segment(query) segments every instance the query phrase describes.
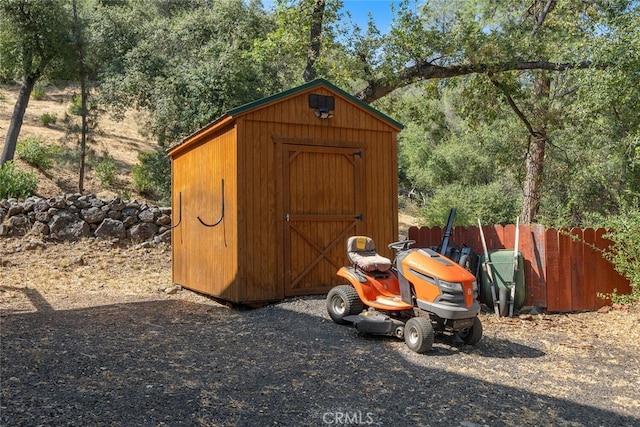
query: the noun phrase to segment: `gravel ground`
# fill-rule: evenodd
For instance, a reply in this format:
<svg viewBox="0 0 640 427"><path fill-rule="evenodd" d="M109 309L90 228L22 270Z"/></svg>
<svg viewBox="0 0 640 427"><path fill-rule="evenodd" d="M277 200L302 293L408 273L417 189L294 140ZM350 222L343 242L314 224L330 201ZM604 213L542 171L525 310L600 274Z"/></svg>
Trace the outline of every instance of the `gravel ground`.
<svg viewBox="0 0 640 427"><path fill-rule="evenodd" d="M640 341L639 337L640 309L635 308L598 313L524 316L498 320L486 313L481 316L486 334L476 347L454 345L446 340L438 340L428 355L412 354L399 339L359 336L353 328L332 323L325 312L323 296L292 299L258 309L246 310L228 307L183 289L171 296L150 286L143 291L127 292L125 287L105 293L83 283L85 294L76 289L72 305L62 293L47 292L41 287L6 282L21 273L12 253L2 262L0 289L1 386L0 425L15 426L268 426L376 425L449 426L640 426ZM82 270L86 280L86 265L64 266L60 279ZM153 248L133 257L130 249L121 254L124 259L139 259L143 254L154 255Z"/></svg>

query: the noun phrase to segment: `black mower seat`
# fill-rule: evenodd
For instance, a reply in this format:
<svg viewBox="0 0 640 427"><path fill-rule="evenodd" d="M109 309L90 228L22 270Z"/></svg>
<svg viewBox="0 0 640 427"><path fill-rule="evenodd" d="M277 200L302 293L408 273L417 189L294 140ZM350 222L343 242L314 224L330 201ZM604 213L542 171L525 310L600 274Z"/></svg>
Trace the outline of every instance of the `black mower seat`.
<svg viewBox="0 0 640 427"><path fill-rule="evenodd" d="M375 244L371 238L364 236L351 236L347 242L347 255L353 265L366 272L380 271L383 272L389 270L392 264L391 260L376 253Z"/></svg>

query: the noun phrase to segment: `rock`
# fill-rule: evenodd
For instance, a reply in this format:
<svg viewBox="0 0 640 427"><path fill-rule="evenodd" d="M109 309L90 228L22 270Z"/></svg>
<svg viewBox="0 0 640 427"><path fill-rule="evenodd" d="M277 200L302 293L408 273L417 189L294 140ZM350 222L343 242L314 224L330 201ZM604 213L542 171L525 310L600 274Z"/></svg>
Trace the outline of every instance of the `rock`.
<svg viewBox="0 0 640 427"><path fill-rule="evenodd" d="M101 199L99 198L94 195L91 195L89 198L89 202L92 207L97 208L101 208L106 203Z"/></svg>
<svg viewBox="0 0 640 427"><path fill-rule="evenodd" d="M170 227L172 223L171 207L156 207L134 201L123 202L119 197L108 202L95 195L82 195L76 192L57 197L44 198L37 196L31 196L21 202L15 198L0 200L0 236L14 237L23 236L28 234L39 237L46 236L60 240L76 240L80 238L99 238L116 242L129 237L137 242L171 243Z"/></svg>
<svg viewBox="0 0 640 427"><path fill-rule="evenodd" d="M54 208L60 209L64 209L67 207L67 203L65 199L62 197L55 197L49 199L49 205Z"/></svg>
<svg viewBox="0 0 640 427"><path fill-rule="evenodd" d="M154 213L150 210L143 210L145 211L141 211L138 215L138 218L141 222L146 223L150 223L154 222L155 218L155 217Z"/></svg>
<svg viewBox="0 0 640 427"><path fill-rule="evenodd" d="M53 217L48 224L50 229L50 236L57 239L64 240L77 240L81 238L90 236L90 227L85 221L79 218L71 216L71 215L65 212L61 212Z"/></svg>
<svg viewBox="0 0 640 427"><path fill-rule="evenodd" d="M81 266L86 264L84 258L81 256L77 257L73 257L70 262L71 265L79 265Z"/></svg>
<svg viewBox="0 0 640 427"><path fill-rule="evenodd" d="M10 217L6 223L9 229L7 235L14 236L18 236L26 234L30 230L30 226L28 216L25 214L18 214Z"/></svg>
<svg viewBox="0 0 640 427"><path fill-rule="evenodd" d="M47 212L32 212L34 215L34 220L37 221L47 223L51 219L51 215Z"/></svg>
<svg viewBox="0 0 640 427"><path fill-rule="evenodd" d="M44 222L36 221L33 225L29 234L47 236L50 232L50 230L48 225Z"/></svg>
<svg viewBox="0 0 640 427"><path fill-rule="evenodd" d="M134 225L130 229L130 235L132 240L136 242L141 242L146 241L153 237L158 231L158 227L152 223L139 223Z"/></svg>
<svg viewBox="0 0 640 427"><path fill-rule="evenodd" d="M122 211L126 206L126 204L119 198L117 198L113 200L108 204L110 209L116 211Z"/></svg>
<svg viewBox="0 0 640 427"><path fill-rule="evenodd" d="M182 286L176 285L175 285L164 289L164 291L165 293L171 295L176 293L183 288L180 287Z"/></svg>
<svg viewBox="0 0 640 427"><path fill-rule="evenodd" d="M131 207L127 207L122 210L122 215L125 216L136 216L136 218L138 214L138 210L135 208Z"/></svg>
<svg viewBox="0 0 640 427"><path fill-rule="evenodd" d="M25 212L31 212L33 209L35 205L40 199L39 197L35 196L29 196L23 203L23 207Z"/></svg>
<svg viewBox="0 0 640 427"><path fill-rule="evenodd" d="M117 210L109 210L106 215L107 215L107 217L112 219L116 219L120 220L122 217L122 212Z"/></svg>
<svg viewBox="0 0 640 427"><path fill-rule="evenodd" d="M154 243L171 243L171 230L168 230L163 233L155 236L154 239Z"/></svg>
<svg viewBox="0 0 640 427"><path fill-rule="evenodd" d="M25 212L23 206L19 204L14 204L9 207L7 213L8 216L14 216L22 214Z"/></svg>
<svg viewBox="0 0 640 427"><path fill-rule="evenodd" d="M81 210L81 215L84 220L89 224L97 224L103 221L106 217L105 213L98 207L93 207Z"/></svg>
<svg viewBox="0 0 640 427"><path fill-rule="evenodd" d="M156 219L155 223L160 226L169 225L171 222L171 218L170 216L165 214L162 214Z"/></svg>
<svg viewBox="0 0 640 427"><path fill-rule="evenodd" d="M128 229L138 222L137 216L126 216L122 219L124 226Z"/></svg>
<svg viewBox="0 0 640 427"><path fill-rule="evenodd" d="M122 221L115 219L109 218L105 218L95 231L95 236L107 239L114 238L125 238L127 233L126 234L126 229Z"/></svg>
<svg viewBox="0 0 640 427"><path fill-rule="evenodd" d="M73 202L73 205L80 209L90 208L91 204L87 196L82 196Z"/></svg>
<svg viewBox="0 0 640 427"><path fill-rule="evenodd" d="M48 201L44 199L40 199L39 201L35 203L33 207L33 211L37 213L40 212L47 212L51 207L48 202Z"/></svg>

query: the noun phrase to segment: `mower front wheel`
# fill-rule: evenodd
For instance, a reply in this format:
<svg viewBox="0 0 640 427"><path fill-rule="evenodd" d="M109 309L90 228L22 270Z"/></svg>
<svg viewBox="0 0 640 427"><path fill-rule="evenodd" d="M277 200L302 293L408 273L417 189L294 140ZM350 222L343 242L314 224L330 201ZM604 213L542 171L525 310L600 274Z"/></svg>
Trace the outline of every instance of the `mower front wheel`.
<svg viewBox="0 0 640 427"><path fill-rule="evenodd" d="M473 325L469 328L463 330L457 333L458 337L462 339L465 344L469 345L473 345L477 344L480 340L483 334L483 329L482 324L479 318L475 317L473 321Z"/></svg>
<svg viewBox="0 0 640 427"><path fill-rule="evenodd" d="M422 354L431 350L434 340L434 331L430 320L424 317L413 317L406 322L404 330L404 337L406 345L413 351Z"/></svg>
<svg viewBox="0 0 640 427"><path fill-rule="evenodd" d="M356 290L351 285L342 285L332 288L327 296L326 303L328 314L334 322L340 324L347 324L347 321L343 320L346 316L358 314L365 308Z"/></svg>

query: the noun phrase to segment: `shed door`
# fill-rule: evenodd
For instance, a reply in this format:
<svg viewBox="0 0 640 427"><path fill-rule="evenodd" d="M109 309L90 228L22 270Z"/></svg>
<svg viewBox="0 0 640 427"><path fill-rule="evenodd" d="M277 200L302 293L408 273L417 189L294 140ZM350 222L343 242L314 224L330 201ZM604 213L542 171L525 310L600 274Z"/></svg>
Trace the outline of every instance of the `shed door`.
<svg viewBox="0 0 640 427"><path fill-rule="evenodd" d="M283 232L285 270L284 268L285 296L302 295L325 291L336 284L341 283L336 276L337 269L348 263L345 251L344 243L349 236L356 234L356 227L362 220L362 206L364 206L364 183L361 177L361 168L364 150L329 147L305 146L286 144L283 147L283 197L285 217Z"/></svg>

